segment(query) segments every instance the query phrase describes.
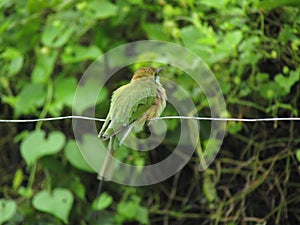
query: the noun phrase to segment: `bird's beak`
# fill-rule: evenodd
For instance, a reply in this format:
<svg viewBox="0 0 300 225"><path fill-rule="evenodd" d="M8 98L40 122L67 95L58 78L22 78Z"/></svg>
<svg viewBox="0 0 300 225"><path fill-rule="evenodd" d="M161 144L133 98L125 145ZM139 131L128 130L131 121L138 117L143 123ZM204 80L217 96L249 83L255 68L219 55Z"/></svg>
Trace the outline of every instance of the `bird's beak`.
<svg viewBox="0 0 300 225"><path fill-rule="evenodd" d="M165 68L157 68L156 70L156 74L157 74Z"/></svg>

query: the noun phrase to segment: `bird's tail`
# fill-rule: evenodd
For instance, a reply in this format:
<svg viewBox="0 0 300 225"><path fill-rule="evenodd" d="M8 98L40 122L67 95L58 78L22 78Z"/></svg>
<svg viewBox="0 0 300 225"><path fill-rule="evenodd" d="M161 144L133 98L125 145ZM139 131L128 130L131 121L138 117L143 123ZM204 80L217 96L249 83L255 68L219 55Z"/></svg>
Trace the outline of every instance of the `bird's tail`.
<svg viewBox="0 0 300 225"><path fill-rule="evenodd" d="M113 172L114 166L112 162L114 146L114 141L115 137L113 136L114 137L110 137L109 143L108 143L106 155L102 166L100 171L97 177L97 179L101 180L104 179L110 181L113 175Z"/></svg>
<svg viewBox="0 0 300 225"><path fill-rule="evenodd" d="M113 155L112 157L114 141L114 137L110 137L109 143L108 143L106 155L104 161L104 162L99 173L98 174L97 179L100 180L99 183L96 196L97 196L96 199L98 199L102 192L102 187L104 180L111 180L113 173L113 165L112 161ZM96 222L97 218L97 213L95 210L92 217L93 224Z"/></svg>

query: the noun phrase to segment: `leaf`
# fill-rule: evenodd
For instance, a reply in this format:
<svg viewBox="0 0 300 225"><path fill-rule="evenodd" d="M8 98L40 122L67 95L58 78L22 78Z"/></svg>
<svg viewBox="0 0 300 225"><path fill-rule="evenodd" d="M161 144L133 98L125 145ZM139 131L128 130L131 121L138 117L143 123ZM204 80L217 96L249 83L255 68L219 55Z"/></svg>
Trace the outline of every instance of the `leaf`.
<svg viewBox="0 0 300 225"><path fill-rule="evenodd" d="M76 78L72 77L62 78L60 77L56 79L54 83L54 91L53 96L54 94L54 99L61 102L70 107L72 107L74 99L74 95L76 90L77 84L77 82Z"/></svg>
<svg viewBox="0 0 300 225"><path fill-rule="evenodd" d="M103 86L99 94L99 84L90 79L83 85L78 87L76 91L76 94L74 102L77 104L73 106L73 110L78 114L82 114L85 110L96 105L97 103L102 102L107 99L108 95L108 90L104 87ZM95 101L95 96L96 96L98 95L96 102Z"/></svg>
<svg viewBox="0 0 300 225"><path fill-rule="evenodd" d="M93 172L95 171L91 168L82 155L76 143L77 142L73 140L69 140L65 148L64 152L68 161L70 162L72 166L83 171L89 172Z"/></svg>
<svg viewBox="0 0 300 225"><path fill-rule="evenodd" d="M60 151L63 146L65 142L65 138L64 134L58 131L51 132L46 140L45 136L45 132L41 130L37 130L32 132L22 141L21 146L21 152L22 156L26 162L27 165L30 166L38 159L44 156L49 155L55 154Z"/></svg>
<svg viewBox="0 0 300 225"><path fill-rule="evenodd" d="M280 42L282 42L282 44L286 44L290 41L298 39L296 38L298 37L294 34L293 29L292 27L288 25L283 25L285 26L281 29L278 39L279 37Z"/></svg>
<svg viewBox="0 0 300 225"><path fill-rule="evenodd" d="M16 213L17 209L17 205L15 201L11 200L0 199L0 224L4 223L5 222L10 220Z"/></svg>
<svg viewBox="0 0 300 225"><path fill-rule="evenodd" d="M40 159L39 158L39 163L44 170L47 170L57 174L62 174L67 171L65 166L58 157L44 157Z"/></svg>
<svg viewBox="0 0 300 225"><path fill-rule="evenodd" d="M18 194L21 196L26 198L29 199L33 196L34 192L33 189L29 188L26 188L22 186L18 189Z"/></svg>
<svg viewBox="0 0 300 225"><path fill-rule="evenodd" d="M44 45L50 47L57 48L62 46L69 41L74 33L77 27L73 24L76 18L78 18L79 14L75 12L71 11L65 11L60 13L59 13L49 16L43 30L41 40Z"/></svg>
<svg viewBox="0 0 300 225"><path fill-rule="evenodd" d="M241 131L243 127L242 124L242 123L234 121L229 121L227 124L226 128L228 132L232 134L236 134Z"/></svg>
<svg viewBox="0 0 300 225"><path fill-rule="evenodd" d="M258 51L258 47L260 43L260 39L258 37L254 36L255 37L250 37L242 41L241 44L239 44L238 50L241 52L240 55L241 64L248 64L253 65L257 63L260 59L262 57L262 53Z"/></svg>
<svg viewBox="0 0 300 225"><path fill-rule="evenodd" d="M68 186L71 191L80 199L84 201L86 201L85 197L86 189L83 183L81 183L80 178L78 176L74 176L74 178L72 175L71 180L72 178L71 182L68 182L69 186Z"/></svg>
<svg viewBox="0 0 300 225"><path fill-rule="evenodd" d="M133 196L131 200L127 202L123 202L123 201L118 204L117 209L118 214L119 218L118 218L121 222L130 220L128 221L134 220L139 222L142 224L149 224L149 214L147 208L144 207L140 205L140 198L136 196Z"/></svg>
<svg viewBox="0 0 300 225"><path fill-rule="evenodd" d="M74 46L68 46L65 48L63 53L61 57L62 57L62 62L66 64L71 63L81 62L87 60L94 60L98 58L102 53L100 49L96 46L94 45L86 47L84 46L76 45Z"/></svg>
<svg viewBox="0 0 300 225"><path fill-rule="evenodd" d="M213 32L214 31L209 31L209 29L200 31L194 26L188 26L184 27L180 30L182 39L184 46L188 48L197 54L206 62L210 62L210 59L213 55L213 47L217 42L216 38Z"/></svg>
<svg viewBox="0 0 300 225"><path fill-rule="evenodd" d="M56 188L50 193L46 191L42 191L36 194L33 198L32 203L34 207L38 210L55 216L62 221L67 224L70 211L72 207L73 203L73 196L71 192L69 190L61 188Z"/></svg>
<svg viewBox="0 0 300 225"><path fill-rule="evenodd" d="M74 31L75 31L75 27L67 27L67 24L64 24L66 25L56 28L55 26L51 25L46 26L42 35L42 40L43 44L50 47L54 47L56 48L60 47L66 43L71 37Z"/></svg>
<svg viewBox="0 0 300 225"><path fill-rule="evenodd" d="M88 6L86 10L86 13L92 17L98 19L103 19L108 18L112 16L117 15L117 11L118 7L112 3L108 1L103 0L99 1L100 0L94 0L88 4Z"/></svg>
<svg viewBox="0 0 300 225"><path fill-rule="evenodd" d="M92 205L92 208L95 210L102 210L108 207L112 204L113 200L113 198L108 194L104 192L105 193L103 193L96 199L94 201Z"/></svg>
<svg viewBox="0 0 300 225"><path fill-rule="evenodd" d="M296 157L299 163L300 163L300 149L297 149L296 153Z"/></svg>
<svg viewBox="0 0 300 225"><path fill-rule="evenodd" d="M205 172L203 184L203 192L205 196L208 201L209 202L213 202L217 197L217 193L216 189L215 184L213 181L212 175L210 170L206 170L203 172Z"/></svg>
<svg viewBox="0 0 300 225"><path fill-rule="evenodd" d="M20 57L22 55L21 53L18 49L11 47L7 47L3 53L0 54L1 58L10 60L13 59Z"/></svg>
<svg viewBox="0 0 300 225"><path fill-rule="evenodd" d="M237 55L237 47L240 41L242 40L243 36L241 31L233 31L227 33L224 38L218 46L217 44L217 46L212 57L211 56L211 61L214 62L220 61L227 58L231 56L235 56L236 53Z"/></svg>
<svg viewBox="0 0 300 225"><path fill-rule="evenodd" d="M289 77L285 77L284 75L280 74L276 75L275 78L276 83L281 87L282 87L286 94L290 93L290 90L293 85L297 82L298 82L300 78L299 71L300 73L300 69L297 71L291 71Z"/></svg>
<svg viewBox="0 0 300 225"><path fill-rule="evenodd" d="M280 108L284 109L289 110L296 116L298 116L298 112L297 108L293 107L293 106L292 104L284 103L278 103L275 105L279 108Z"/></svg>
<svg viewBox="0 0 300 225"><path fill-rule="evenodd" d="M166 33L164 33L162 24L160 23L143 23L142 28L143 26L144 31L146 32L149 39L163 40L167 41L168 39Z"/></svg>
<svg viewBox="0 0 300 225"><path fill-rule="evenodd" d="M256 77L257 82L261 83L266 82L269 80L269 74L267 73L258 73L257 72Z"/></svg>
<svg viewBox="0 0 300 225"><path fill-rule="evenodd" d="M136 206L135 204L132 204L132 202L123 202L123 201L119 203L117 207L117 213L121 215L124 219L125 221L127 220L131 220L135 218L135 216L136 212L135 212L137 207Z"/></svg>
<svg viewBox="0 0 300 225"><path fill-rule="evenodd" d="M199 1L202 2L199 4L204 4L211 7L218 9L221 9L226 6L229 1L230 0L218 0L210 1L203 0Z"/></svg>
<svg viewBox="0 0 300 225"><path fill-rule="evenodd" d="M259 92L262 97L266 99L272 99L277 96L281 96L282 93L278 91L281 88L276 84L278 83L272 82L268 82L268 83L260 85Z"/></svg>
<svg viewBox="0 0 300 225"><path fill-rule="evenodd" d="M41 50L41 54L40 52L37 56L37 60L31 76L33 82L36 83L40 82L42 83L46 83L48 80L53 71L58 54L58 50L50 50L44 49L46 50ZM44 51L46 51L47 52L42 52Z"/></svg>
<svg viewBox="0 0 300 225"><path fill-rule="evenodd" d="M64 106L67 106L71 108L73 105L74 97L76 90L77 85L77 81L75 77L69 77L65 78L61 77L59 77L54 81L53 90L53 100L50 105L49 107L49 111L52 115L59 116Z"/></svg>
<svg viewBox="0 0 300 225"><path fill-rule="evenodd" d="M54 6L53 2L49 1L37 0L31 0L27 1L26 7L26 11L29 11L27 12L32 14L34 13L38 13L48 8L54 7Z"/></svg>
<svg viewBox="0 0 300 225"><path fill-rule="evenodd" d="M148 208L143 207L139 207L138 209L137 207L137 211L136 220L142 224L149 224L149 213L147 209Z"/></svg>
<svg viewBox="0 0 300 225"><path fill-rule="evenodd" d="M42 106L44 102L46 95L44 85L41 83L37 83L33 84L27 84L22 90L18 96L15 105L15 111L17 115L24 114L29 114L36 111L37 107Z"/></svg>
<svg viewBox="0 0 300 225"><path fill-rule="evenodd" d="M89 170L89 172L95 172L100 171L101 167L102 169L102 164L105 158L106 154L106 147L102 141L94 134L85 132L81 137L80 136L81 142L77 141L77 144L80 151L81 152L77 154L82 154L88 165L94 170L92 171ZM82 129L79 127L75 129ZM77 124L81 126L81 123ZM77 126L75 123L75 127Z"/></svg>
<svg viewBox="0 0 300 225"><path fill-rule="evenodd" d="M21 56L17 58L11 60L8 71L8 75L11 76L17 74L21 69L22 68L24 59L23 56Z"/></svg>
<svg viewBox="0 0 300 225"><path fill-rule="evenodd" d="M21 52L17 49L11 47L7 47L5 51L0 55L0 58L5 59L10 61L8 68L8 76L11 76L17 74L21 69L23 65L24 58Z"/></svg>
<svg viewBox="0 0 300 225"><path fill-rule="evenodd" d="M300 7L300 3L299 0L264 0L260 2L259 6L265 10L265 11L269 11L276 8L284 6L293 6Z"/></svg>
<svg viewBox="0 0 300 225"><path fill-rule="evenodd" d="M17 190L23 181L24 177L24 175L22 169L18 169L15 173L13 181L13 189L16 190Z"/></svg>

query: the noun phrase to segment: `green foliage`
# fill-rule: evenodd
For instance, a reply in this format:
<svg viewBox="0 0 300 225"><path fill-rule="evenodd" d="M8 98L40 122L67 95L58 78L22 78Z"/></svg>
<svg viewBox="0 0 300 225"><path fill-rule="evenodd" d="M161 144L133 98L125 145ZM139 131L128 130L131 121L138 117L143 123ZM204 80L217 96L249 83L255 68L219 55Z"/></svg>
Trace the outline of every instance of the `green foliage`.
<svg viewBox="0 0 300 225"><path fill-rule="evenodd" d="M272 117L299 117L300 82L300 17L299 0L221 0L209 1L181 0L177 1L157 0L152 1L130 0L70 0L66 1L58 0L2 0L0 4L0 118L41 118L71 114L77 85L87 67L103 53L121 44L144 39L154 39L173 42L188 48L201 57L215 74L225 97L229 117L251 118ZM93 224L92 213L99 210L98 224L191 224L205 224L207 220L212 224L298 224L299 181L297 182L300 158L299 141L299 124L294 122L254 123L231 122L227 124L228 135L224 141L220 154L208 171L198 172L199 158L195 155L187 166L173 178L152 187L132 188L106 182L103 194L96 199L96 176L81 154L73 137L71 120L20 124L0 124L0 224ZM136 165L147 165L156 160L162 160L176 147L180 125L180 120L165 120L169 133L157 153L137 152L121 146L117 155L119 160ZM194 101L198 116L210 116L209 105L201 89L184 72L172 67L166 67L163 76L180 84ZM132 71L143 65L143 61L122 70L120 76L101 90L97 100L97 116L104 118L108 110L110 95L114 89L127 82ZM90 109L97 84L90 81L81 87L75 113L82 113ZM90 151L85 154L93 160L93 166L97 165L99 157L92 148L96 138L87 134L81 142ZM210 128L209 122L200 122L201 144L205 146ZM174 108L168 105L163 115L177 115ZM177 99L184 101L180 90L170 87ZM110 66L119 66L117 58Z"/></svg>
<svg viewBox="0 0 300 225"><path fill-rule="evenodd" d="M122 201L118 204L117 208L116 223L118 224L122 224L126 221L136 221L140 223L141 224L149 224L148 215L148 211L144 206L143 208L140 204L141 199L137 196L133 196L131 197L133 198L128 201Z"/></svg>
<svg viewBox="0 0 300 225"><path fill-rule="evenodd" d="M65 136L60 132L56 131L50 133L47 139L45 139L45 132L40 130L37 130L32 132L22 141L21 148L20 146L22 156L28 166L32 166L36 161L38 159L44 156L58 153L64 145L65 140Z"/></svg>
<svg viewBox="0 0 300 225"><path fill-rule="evenodd" d="M8 67L7 68L3 68L3 72L4 70L9 78L10 77L16 74L21 70L23 63L24 58L21 53L21 52L14 48L8 47L7 47L3 53L1 55L1 59L8 61L4 64Z"/></svg>
<svg viewBox="0 0 300 225"><path fill-rule="evenodd" d="M57 188L52 191L52 193L48 193L47 191L42 191L36 194L35 195L32 201L33 206L38 210L51 214L62 220L64 223L68 223L68 218L73 202L73 196L71 192L69 190L60 188Z"/></svg>
<svg viewBox="0 0 300 225"><path fill-rule="evenodd" d="M77 145L75 140L69 140L65 147L65 154L66 158L70 163L72 165L76 168L77 168L83 171L90 172L94 172L94 171L85 160L82 155Z"/></svg>
<svg viewBox="0 0 300 225"><path fill-rule="evenodd" d="M273 9L276 8L284 6L293 6L300 7L300 5L299 1L295 0L284 0L286 1L280 0L264 0L258 5L261 7L266 10L268 10L268 11Z"/></svg>
<svg viewBox="0 0 300 225"><path fill-rule="evenodd" d="M108 207L112 204L113 200L113 198L111 196L104 192L105 193L103 193L96 199L94 201L92 206L94 210L102 210Z"/></svg>
<svg viewBox="0 0 300 225"><path fill-rule="evenodd" d="M205 173L203 183L203 191L206 198L208 202L212 202L216 200L217 198L217 192L215 186L215 184L212 179L214 177L209 174L212 173L208 170L206 170Z"/></svg>
<svg viewBox="0 0 300 225"><path fill-rule="evenodd" d="M17 209L17 205L15 201L10 200L0 199L0 224L2 224L7 221L11 219L15 214Z"/></svg>
<svg viewBox="0 0 300 225"><path fill-rule="evenodd" d="M299 162L300 162L300 149L297 149L296 153L296 157Z"/></svg>

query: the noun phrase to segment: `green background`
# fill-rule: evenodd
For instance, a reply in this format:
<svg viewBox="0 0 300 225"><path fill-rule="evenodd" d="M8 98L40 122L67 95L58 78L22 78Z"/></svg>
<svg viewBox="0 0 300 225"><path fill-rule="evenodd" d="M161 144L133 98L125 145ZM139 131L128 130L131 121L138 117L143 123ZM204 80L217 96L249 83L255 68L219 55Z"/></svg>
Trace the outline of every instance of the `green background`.
<svg viewBox="0 0 300 225"><path fill-rule="evenodd" d="M213 0L179 0L175 1L107 0L78 1L72 0L1 0L0 8L0 119L24 119L54 117L72 114L73 99L77 84L87 67L103 53L120 45L139 40L160 40L174 42L192 50L203 59L215 74L226 100L228 118L299 117L300 101L300 13L298 0ZM96 175L81 157L73 136L71 119L47 122L27 123L0 123L0 224L126 224L296 224L300 223L300 185L299 180L300 140L299 122L290 121L276 122L228 122L226 138L216 159L204 172L198 172L199 158L196 153L184 169L174 176L161 183L145 187L130 187L108 182L104 183L102 196L96 198L97 181ZM125 162L135 165L143 165L163 159L176 146L173 136L166 138L159 148L161 152L140 154L125 148L120 149L118 157ZM199 116L210 116L209 106L199 87L180 70L171 67L166 69L168 78L174 80L187 90L195 102ZM105 119L112 91L129 80L132 73L139 65L133 65L120 71L118 79L110 81L102 91L97 103L97 116ZM167 120L168 132L175 132L181 127L178 120ZM93 105L83 99L81 111L87 110ZM172 107L168 106L163 115L177 115ZM205 146L207 133L202 129L202 145ZM201 122L201 126L209 130L209 122ZM93 220L92 211L98 211L97 219ZM87 144L93 138L86 136Z"/></svg>

